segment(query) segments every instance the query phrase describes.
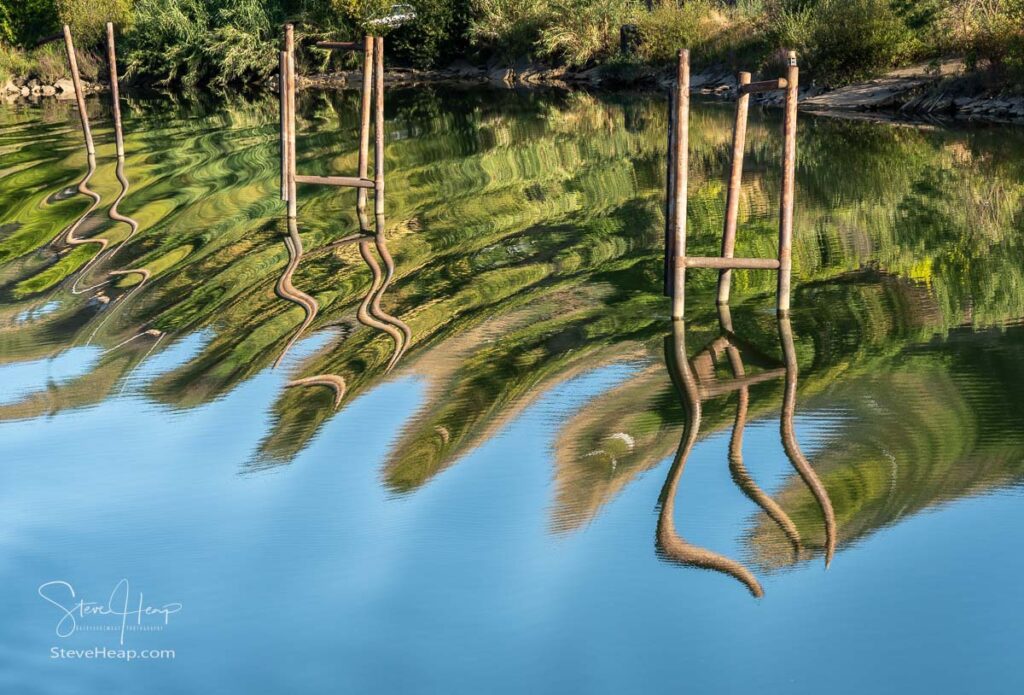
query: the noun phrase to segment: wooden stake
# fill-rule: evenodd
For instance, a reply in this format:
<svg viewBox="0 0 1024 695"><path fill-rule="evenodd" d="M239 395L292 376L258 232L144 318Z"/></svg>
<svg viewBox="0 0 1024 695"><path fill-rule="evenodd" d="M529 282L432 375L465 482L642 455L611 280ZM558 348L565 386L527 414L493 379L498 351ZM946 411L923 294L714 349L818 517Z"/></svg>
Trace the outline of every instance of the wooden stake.
<svg viewBox="0 0 1024 695"><path fill-rule="evenodd" d="M372 36L364 36L364 56L359 150L358 169L358 177L363 180L368 177L369 139L371 112L371 101L373 85L374 47L374 40ZM360 189L357 194L357 210L365 211L367 193L366 189Z"/></svg>
<svg viewBox="0 0 1024 695"><path fill-rule="evenodd" d="M123 158L125 154L119 98L118 72L117 67L114 27L109 21L106 25L107 33L108 62L113 115L115 126L115 136L116 154L118 158Z"/></svg>
<svg viewBox="0 0 1024 695"><path fill-rule="evenodd" d="M295 176L296 167L295 98L295 72L294 39L293 25L289 24L285 28L285 50L287 55L286 64L286 73L287 145L287 175L288 217L294 219L297 215L296 187Z"/></svg>
<svg viewBox="0 0 1024 695"><path fill-rule="evenodd" d="M734 252L743 165L749 103L749 94L744 92L743 88L750 84L751 76L750 72L739 72L739 95L737 99L733 137L731 170L728 182L722 246L722 258L733 258ZM721 270L719 278L717 304L728 304L731 285L731 269Z"/></svg>
<svg viewBox="0 0 1024 695"><path fill-rule="evenodd" d="M75 49L70 28L66 23L63 27L64 40L78 108L88 155L95 155L95 149L85 105L85 101L78 67Z"/></svg>
<svg viewBox="0 0 1024 695"><path fill-rule="evenodd" d="M686 228L688 165L688 130L690 78L688 49L681 49L678 54L676 112L674 122L674 136L675 146L674 159L675 175L673 183L672 230L673 254L675 258L686 257ZM672 307L672 319L683 320L685 300L685 263L673 262Z"/></svg>
<svg viewBox="0 0 1024 695"><path fill-rule="evenodd" d="M790 51L787 78L784 124L783 174L780 202L779 264L777 307L780 314L786 314L790 308L792 261L793 220L795 185L796 140L798 87L799 70L795 51Z"/></svg>
<svg viewBox="0 0 1024 695"><path fill-rule="evenodd" d="M383 72L384 68L384 38L379 36L374 39L375 43L374 52L375 67L374 74L375 102L375 124L374 128L375 142L375 210L377 229L378 233L382 231L384 208L384 78Z"/></svg>
<svg viewBox="0 0 1024 695"><path fill-rule="evenodd" d="M663 269L663 294L667 297L672 297L674 281L674 273L676 253L674 245L674 237L673 226L675 201L674 196L677 158L676 153L677 143L675 139L675 132L677 89L675 85L670 91L668 110L667 183L666 192L665 239L665 251Z"/></svg>
<svg viewBox="0 0 1024 695"><path fill-rule="evenodd" d="M281 200L288 201L288 155L287 118L287 106L286 79L287 55L286 51L281 51L279 57L279 72L280 152L281 170L280 174Z"/></svg>

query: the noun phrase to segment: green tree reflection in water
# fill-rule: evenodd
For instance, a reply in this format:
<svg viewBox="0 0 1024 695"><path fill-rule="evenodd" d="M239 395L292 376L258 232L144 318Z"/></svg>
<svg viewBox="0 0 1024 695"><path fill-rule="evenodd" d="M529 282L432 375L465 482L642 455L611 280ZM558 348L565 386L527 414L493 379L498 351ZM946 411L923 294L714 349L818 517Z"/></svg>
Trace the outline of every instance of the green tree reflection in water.
<svg viewBox="0 0 1024 695"><path fill-rule="evenodd" d="M393 93L387 114L388 244L397 268L386 297L388 313L406 323L412 336L396 374L417 374L426 384L424 404L396 436L382 476L396 494L414 490L487 440L540 395L578 374L615 362L636 364L635 375L587 404L561 426L554 448L553 532L578 529L639 474L665 461L679 441L684 415L665 372L661 343L670 327L660 288L666 113L660 99L563 93L423 89ZM800 411L842 413L841 423L812 459L835 506L840 546L929 505L1020 480L1020 316L1024 316L1022 132L1012 130L956 132L804 117L799 138L795 314ZM0 359L4 364L44 359L89 338L107 351L85 374L53 388L27 393L0 404L0 418L30 419L111 399L140 360L190 335L205 337L190 361L144 385L144 396L174 408L192 408L221 397L273 363L303 320L303 307L279 299L273 287L288 263L278 183L276 105L273 100L206 105L125 99L126 170L133 186L119 206L140 228L111 261L83 269L94 252L49 245L89 204L69 192L87 166L72 111L64 104L0 110ZM306 253L292 280L319 305L307 335L332 332L324 348L282 364L293 379L332 373L345 380L344 405L380 382L395 351L391 337L356 321L372 279L356 245L331 244L359 230L354 193L314 189L302 194L300 235ZM718 246L732 117L726 107L701 103L693 113L689 222L694 253L712 254ZM737 255L774 255L779 141L776 113L752 116ZM311 175L353 171L357 162L356 95L304 93L300 105L299 166ZM336 412L328 389L284 389L274 405L272 422L249 466L288 464ZM771 273L743 272L734 280L734 332L765 355L780 360ZM811 551L824 543L816 501L796 478L774 497ZM118 195L109 115L100 100L89 102L100 163L90 185L108 202ZM766 515L751 521L751 556L767 569L794 561L789 537ZM690 282L692 346L716 332L712 272L693 272ZM97 282L126 267L147 269L148 284L128 298L140 275L114 276L98 297L69 292L77 271ZM102 204L77 233L121 243L129 231L107 219ZM749 418L767 416L781 407L779 388L756 384L749 391ZM705 405L705 433L731 424L724 398ZM119 314L103 317L121 296Z"/></svg>

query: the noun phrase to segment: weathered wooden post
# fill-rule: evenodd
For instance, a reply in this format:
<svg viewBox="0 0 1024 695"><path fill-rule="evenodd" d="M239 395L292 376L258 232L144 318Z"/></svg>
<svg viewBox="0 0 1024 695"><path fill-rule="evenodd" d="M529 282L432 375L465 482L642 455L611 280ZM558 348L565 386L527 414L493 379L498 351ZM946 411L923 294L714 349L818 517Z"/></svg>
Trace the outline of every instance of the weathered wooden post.
<svg viewBox="0 0 1024 695"><path fill-rule="evenodd" d="M792 262L793 220L794 210L797 112L799 71L795 50L788 53L788 68L786 80L784 127L783 174L780 205L779 260L777 304L778 312L785 315L790 309Z"/></svg>
<svg viewBox="0 0 1024 695"><path fill-rule="evenodd" d="M119 95L118 72L117 67L114 28L113 24L109 22L106 24L107 36L108 62L113 115L115 127L115 140L116 154L119 159L123 159L125 155Z"/></svg>
<svg viewBox="0 0 1024 695"><path fill-rule="evenodd" d="M296 172L296 72L294 45L294 34L292 25L285 25L285 50L280 54L281 91L281 107L282 199L288 201L288 217L295 218L297 204L296 187L298 183L358 188L360 192L357 209L364 212L366 199L365 189L383 190L383 93L382 60L383 40L377 36L374 51L374 37L366 36L363 43L351 42L323 41L316 43L317 47L332 50L365 51L362 115L360 133L359 170L357 176L313 175L301 175ZM372 66L375 60L377 67L377 121L378 125L377 154L377 173L375 179L368 178L369 127L372 90ZM377 207L383 213L383 197L379 196Z"/></svg>
<svg viewBox="0 0 1024 695"><path fill-rule="evenodd" d="M674 174L671 179L672 185L669 208L671 237L671 253L669 266L671 273L672 319L683 320L685 304L685 277L686 231L688 169L688 143L690 74L688 49L681 49L678 55L676 83L675 106L671 141L673 145L671 156L670 169Z"/></svg>
<svg viewBox="0 0 1024 695"><path fill-rule="evenodd" d="M288 157L287 150L288 146L287 131L286 83L287 65L287 51L281 50L279 56L279 110L280 132L280 160L281 168L280 175L281 201L288 201Z"/></svg>
<svg viewBox="0 0 1024 695"><path fill-rule="evenodd" d="M360 131L359 157L358 164L358 178L363 179L368 178L369 137L371 114L371 100L373 88L374 58L374 40L372 36L365 36L363 47L364 52ZM365 213L367 194L367 189L359 188L357 194L357 210L361 213Z"/></svg>
<svg viewBox="0 0 1024 695"><path fill-rule="evenodd" d="M670 186L669 215L673 232L666 248L671 248L673 289L673 318L682 318L685 268L710 268L719 269L718 304L728 304L731 286L731 271L735 269L768 269L778 271L777 310L783 314L789 311L791 286L793 218L795 176L798 75L795 52L790 51L787 77L752 83L748 72L739 73L738 97L733 138L732 159L727 195L721 255L709 257L687 256L685 245L686 142L688 110L682 100L677 104L673 131L683 147L671 146L671 155L676 162L675 168L670 164L670 180L674 171L678 173ZM735 258L734 252L744 148L750 93L785 90L784 146L783 151L778 258ZM679 83L684 81L683 55L681 51ZM688 83L688 65L685 78Z"/></svg>
<svg viewBox="0 0 1024 695"><path fill-rule="evenodd" d="M739 95L737 99L732 148L732 161L727 193L722 248L722 257L732 258L734 253L744 154L746 130L750 96L748 92L743 91L743 87L750 84L751 76L750 72L739 72ZM731 285L731 269L720 270L717 304L728 304Z"/></svg>
<svg viewBox="0 0 1024 695"><path fill-rule="evenodd" d="M287 189L288 217L294 219L296 215L297 206L296 195L296 144L295 121L295 75L294 32L293 25L289 24L285 28L285 51L286 55L285 76L286 143L286 156L287 164L286 177Z"/></svg>
<svg viewBox="0 0 1024 695"><path fill-rule="evenodd" d="M374 180L375 202L375 227L378 234L382 234L384 230L384 114L384 38L378 35L375 39L374 57L375 65L374 75L375 89L375 123L374 127L375 143L375 176Z"/></svg>
<svg viewBox="0 0 1024 695"><path fill-rule="evenodd" d="M66 23L62 29L75 93L76 101L79 110L80 120L86 144L88 156L95 156L95 149L88 118L75 49L70 28Z"/></svg>
<svg viewBox="0 0 1024 695"><path fill-rule="evenodd" d="M665 297L672 297L674 280L675 252L673 225L675 201L674 197L676 170L676 158L677 144L675 138L675 133L677 94L676 84L670 90L668 104L668 126L666 160L667 166L666 187L665 192L666 202L664 236L663 293Z"/></svg>

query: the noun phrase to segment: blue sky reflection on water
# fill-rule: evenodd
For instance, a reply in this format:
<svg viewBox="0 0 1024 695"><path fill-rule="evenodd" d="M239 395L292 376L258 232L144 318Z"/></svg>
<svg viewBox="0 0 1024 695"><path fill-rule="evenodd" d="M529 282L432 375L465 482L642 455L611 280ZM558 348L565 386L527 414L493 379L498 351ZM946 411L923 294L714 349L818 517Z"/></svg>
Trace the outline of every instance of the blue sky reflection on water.
<svg viewBox="0 0 1024 695"><path fill-rule="evenodd" d="M792 321L776 322L772 273L738 273L728 331L714 304L715 273L694 271L688 279L687 326L674 332L661 288L666 112L662 96L441 88L388 91L387 212L382 240L339 243L357 227L354 195L304 188L294 233L305 249L300 258L278 194L277 103L269 98L190 104L124 96L127 192L121 208L140 222L137 235L107 217L105 206L118 194L108 105L90 98L99 165L91 182L105 202L80 228L120 251L100 259L93 243L71 249L57 239L86 209L83 196L60 196L85 173L80 127L68 103L0 108L0 587L0 693L446 693L509 692L1018 693L1024 684L1013 657L1023 636L1019 529L1024 452L1024 129L907 127L801 116L794 257L797 271ZM736 338L751 384L743 450L745 470L790 521L802 547L795 555L783 528L745 496L727 463L737 395L705 400L700 436L680 478L672 519L684 540L749 566L765 590L759 600L731 575L671 563L656 547L660 497L687 419L666 364L670 345L685 351L702 385L730 378L717 335ZM50 658L50 648L119 647L111 616L82 618L73 637L57 637L58 609L36 593L43 582L68 581L80 600L104 602L121 579L150 606L182 603L164 630L125 632L126 647L176 650L176 659L122 662ZM693 254L718 252L723 178L732 136L732 111L724 104L693 102L689 220ZM774 256L780 114L754 109L741 198L738 254ZM320 175L348 171L355 162L357 93L304 91L298 103L300 160ZM785 355L797 363L795 434L835 511L838 544L827 571L822 503L793 469L779 439ZM395 275L383 291L368 256ZM328 374L335 389L291 383Z"/></svg>
<svg viewBox="0 0 1024 695"><path fill-rule="evenodd" d="M668 461L642 475L581 532L555 536L547 529L552 490L548 454L559 421L636 370L632 365L612 364L564 382L535 402L485 444L412 495L390 495L379 485L380 465L403 422L421 404L422 382L402 375L369 391L333 420L290 467L239 474L258 440L281 375L266 370L218 402L177 413L128 393L96 408L62 413L44 422L3 424L0 435L10 446L0 501L3 547L4 600L4 688L16 691L31 685L40 692L163 692L367 692L474 691L481 681L500 692L584 690L588 692L670 691L669 684L699 691L744 691L753 683L766 692L859 692L946 691L981 687L988 692L1011 692L1012 680L986 681L987 675L1013 673L1005 644L1021 637L1014 606L990 598L1018 596L1019 553L991 553L990 548L1020 521L1020 495L1013 490L957 501L904 520L841 552L827 572L820 557L764 578L766 597L756 601L732 578L660 562L654 552L655 505ZM159 636L128 633L131 644L175 647L175 662L130 663L49 662L56 611L27 588L57 577L70 581L85 594L102 595L123 575L151 601L180 601L184 607ZM683 475L677 506L679 526L689 539L734 557L743 555L737 525L754 510L728 478L725 434L701 440ZM748 465L769 490L788 473L773 417L747 428ZM813 441L815 419L807 415L796 423L800 438ZM94 637L83 633L60 642L70 648L90 645ZM44 465L35 447L40 437L55 442ZM935 652L956 652L958 658L935 662Z"/></svg>

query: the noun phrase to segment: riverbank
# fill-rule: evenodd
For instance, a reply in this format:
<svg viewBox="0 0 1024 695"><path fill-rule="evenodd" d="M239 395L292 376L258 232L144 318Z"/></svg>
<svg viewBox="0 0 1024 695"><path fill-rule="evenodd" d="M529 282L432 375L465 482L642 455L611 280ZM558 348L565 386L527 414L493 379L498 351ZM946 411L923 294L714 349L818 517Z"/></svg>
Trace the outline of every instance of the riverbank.
<svg viewBox="0 0 1024 695"><path fill-rule="evenodd" d="M904 117L939 117L998 122L1024 122L1024 94L987 86L982 75L967 71L961 59L950 59L936 63L924 63L891 71L878 78L834 89L812 84L800 88L799 106L804 111L861 117L872 116L885 119ZM440 83L486 83L505 88L549 87L554 88L653 89L668 90L673 80L670 70L638 65L601 66L583 70L528 64L481 67L459 62L445 68L432 70L392 69L387 72L386 82L395 86ZM691 78L691 93L711 98L732 99L736 98L737 80L735 71L727 65L695 72ZM342 88L359 86L362 73L354 70L301 77L300 86L319 88ZM752 95L753 102L769 107L782 106L782 93L761 93Z"/></svg>
<svg viewBox="0 0 1024 695"><path fill-rule="evenodd" d="M951 59L937 63L922 64L894 70L876 79L832 89L812 83L800 88L799 105L803 111L846 117L885 119L936 117L992 122L1024 123L1024 94L987 86L981 75L966 71L962 60ZM670 70L635 64L615 64L579 70L523 62L515 65L475 66L463 60L444 68L424 70L409 68L392 68L386 71L385 82L392 86L410 86L433 84L490 84L499 88L620 89L670 89L673 79ZM74 99L71 79L63 78L44 85L39 80L13 79L0 88L0 97L9 102L45 98ZM691 94L710 98L735 99L737 87L736 73L727 65L694 72L691 78ZM327 89L357 88L361 82L361 71L350 70L299 77L300 87ZM753 102L768 107L782 106L782 93L760 93L752 95ZM89 93L106 91L108 86L101 82L84 83ZM272 79L268 87L277 89Z"/></svg>

